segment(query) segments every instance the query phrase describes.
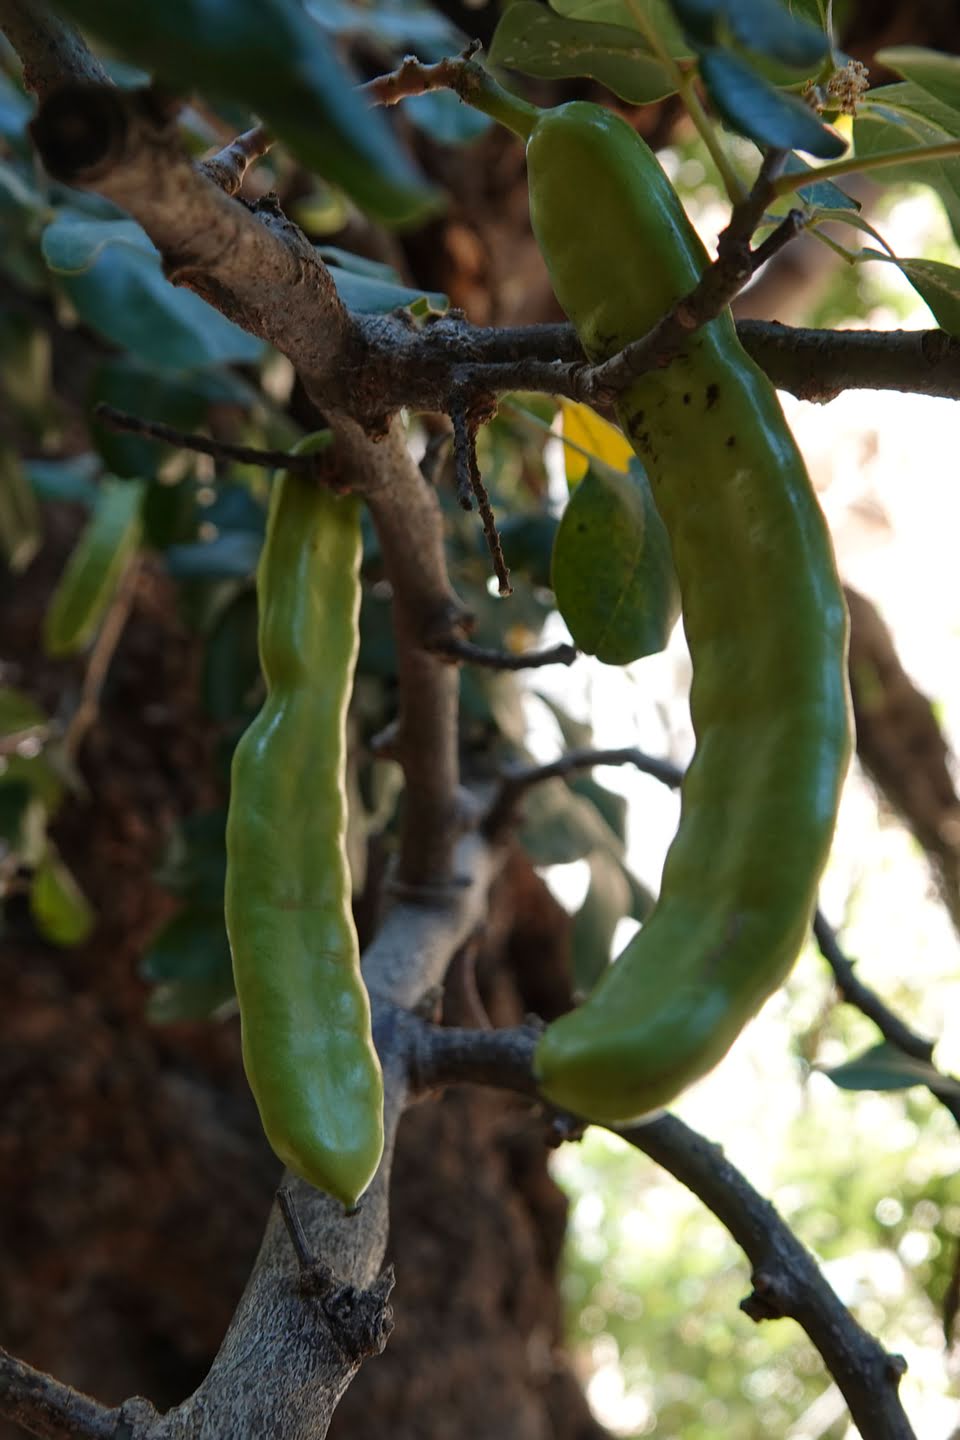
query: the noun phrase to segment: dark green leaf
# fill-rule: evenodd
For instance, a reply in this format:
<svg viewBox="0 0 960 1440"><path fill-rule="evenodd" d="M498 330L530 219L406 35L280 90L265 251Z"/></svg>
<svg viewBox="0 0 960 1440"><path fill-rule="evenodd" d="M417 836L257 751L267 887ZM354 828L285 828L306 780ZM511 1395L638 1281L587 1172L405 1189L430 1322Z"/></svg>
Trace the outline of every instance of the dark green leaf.
<svg viewBox="0 0 960 1440"><path fill-rule="evenodd" d="M659 99L675 91L675 83L666 68L650 55L645 44L641 43L636 30L561 17L535 0L517 0L503 14L490 47L490 62L542 78L590 77L630 103L643 104Z"/></svg>
<svg viewBox="0 0 960 1440"><path fill-rule="evenodd" d="M221 0L164 0L164 4L131 5L128 0L63 0L63 9L115 46L123 57L141 64L171 85L243 103L259 115L302 162L343 187L357 202L388 223L416 220L436 199L400 149L382 112L369 108L354 87L354 78L338 59L325 33L295 0L232 0L226 8Z"/></svg>
<svg viewBox="0 0 960 1440"><path fill-rule="evenodd" d="M144 978L155 983L174 980L197 982L216 982L230 994L233 988L231 959L224 922L222 905L215 907L187 906L155 936L143 958L141 972Z"/></svg>
<svg viewBox="0 0 960 1440"><path fill-rule="evenodd" d="M42 249L49 265L60 273L61 283L83 321L100 335L123 348L132 350L142 362L166 369L187 369L229 361L254 362L264 353L264 343L244 332L188 289L173 286L164 276L159 255L143 231L131 221L94 220L71 211L60 211L57 219L43 232Z"/></svg>
<svg viewBox="0 0 960 1440"><path fill-rule="evenodd" d="M4 757L4 764L0 774L0 787L25 785L40 802L49 816L54 814L63 798L64 782L60 774L44 753L31 756L14 753Z"/></svg>
<svg viewBox="0 0 960 1440"><path fill-rule="evenodd" d="M499 527L505 556L511 572L522 572L534 586L549 588L551 584L551 559L558 523L554 516L545 514L519 514L505 517Z"/></svg>
<svg viewBox="0 0 960 1440"><path fill-rule="evenodd" d="M825 128L810 108L796 97L778 90L761 76L743 59L724 49L711 48L703 51L700 58L701 75L714 106L722 119L732 130L746 136L762 147L804 151L820 158L835 158L843 153L847 146L841 137Z"/></svg>
<svg viewBox="0 0 960 1440"><path fill-rule="evenodd" d="M840 1088L852 1090L896 1091L923 1084L938 1094L960 1098L960 1081L941 1075L932 1064L906 1055L902 1051L883 1041L852 1060L835 1067L824 1068L823 1072Z"/></svg>
<svg viewBox="0 0 960 1440"><path fill-rule="evenodd" d="M5 849L16 854L20 850L24 825L34 796L30 786L22 781L7 781L4 775L0 773L0 850Z"/></svg>
<svg viewBox="0 0 960 1440"><path fill-rule="evenodd" d="M576 488L561 519L554 546L552 576L558 607L578 647L609 664L621 665L664 649L679 612L679 596L667 535L655 506L646 476L639 464L633 463L628 474L592 468Z"/></svg>
<svg viewBox="0 0 960 1440"><path fill-rule="evenodd" d="M158 882L194 909L222 912L222 907L226 870L226 848L225 843L226 809L221 809L199 812L186 818L172 836L162 865L156 876Z"/></svg>
<svg viewBox="0 0 960 1440"><path fill-rule="evenodd" d="M146 491L142 513L144 541L148 547L164 551L177 544L190 544L195 541L198 524L203 513L198 505L196 487L192 479L186 478L177 483L168 484L155 480L150 482Z"/></svg>

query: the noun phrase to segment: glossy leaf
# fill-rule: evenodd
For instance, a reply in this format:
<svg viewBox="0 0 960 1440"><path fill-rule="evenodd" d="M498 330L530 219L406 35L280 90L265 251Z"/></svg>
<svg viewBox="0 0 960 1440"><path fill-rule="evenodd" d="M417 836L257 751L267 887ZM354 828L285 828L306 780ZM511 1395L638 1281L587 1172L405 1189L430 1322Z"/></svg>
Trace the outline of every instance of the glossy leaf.
<svg viewBox="0 0 960 1440"><path fill-rule="evenodd" d="M490 62L529 75L551 79L589 76L632 104L648 103L672 93L676 87L667 69L648 53L646 46L639 43L636 30L559 16L535 0L516 0L503 14L490 47Z"/></svg>
<svg viewBox="0 0 960 1440"><path fill-rule="evenodd" d="M115 47L124 58L134 61L175 88L192 89L247 106L264 120L300 161L343 187L359 204L388 223L404 223L420 217L436 199L400 148L383 113L368 107L355 89L355 80L338 59L324 31L296 0L232 0L228 7L219 0L164 0L163 4L131 5L128 0L62 0L62 9Z"/></svg>
<svg viewBox="0 0 960 1440"><path fill-rule="evenodd" d="M100 336L135 353L142 363L177 370L231 361L254 362L264 353L264 343L246 333L189 290L171 285L163 273L159 255L144 232L132 222L95 219L63 210L43 234L42 249L49 266L60 274L60 282L83 321Z"/></svg>
<svg viewBox="0 0 960 1440"><path fill-rule="evenodd" d="M573 493L562 518L554 546L552 576L558 607L577 646L608 664L622 665L664 649L679 612L679 595L667 536L642 469L635 460L627 475L592 469Z"/></svg>
<svg viewBox="0 0 960 1440"><path fill-rule="evenodd" d="M743 59L727 50L719 48L707 48L700 55L700 72L714 107L722 119L732 130L751 139L760 146L789 150L796 149L823 158L836 158L844 152L846 145L840 136L824 127L811 109L800 99L775 88Z"/></svg>
<svg viewBox="0 0 960 1440"><path fill-rule="evenodd" d="M941 1075L931 1063L911 1057L887 1042L881 1042L854 1059L834 1067L824 1068L823 1072L840 1088L850 1090L896 1091L923 1085L940 1094L960 1098L960 1082L953 1078Z"/></svg>
<svg viewBox="0 0 960 1440"><path fill-rule="evenodd" d="M144 484L108 478L101 482L92 514L67 563L44 618L44 648L50 656L59 658L79 652L89 644L112 603L123 575L139 544Z"/></svg>

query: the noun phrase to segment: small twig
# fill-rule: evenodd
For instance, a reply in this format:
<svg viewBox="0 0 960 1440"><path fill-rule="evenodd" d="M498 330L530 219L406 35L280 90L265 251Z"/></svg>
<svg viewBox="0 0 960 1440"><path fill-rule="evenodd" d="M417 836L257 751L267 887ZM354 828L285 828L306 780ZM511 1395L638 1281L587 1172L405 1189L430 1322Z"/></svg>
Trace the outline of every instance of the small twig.
<svg viewBox="0 0 960 1440"><path fill-rule="evenodd" d="M554 761L539 765L513 767L502 776L500 787L481 826L482 833L491 839L500 837L515 821L517 808L523 796L532 786L557 778L564 778L575 771L592 768L597 765L631 765L671 788L679 788L683 778L684 770L665 758L651 756L633 746L614 749L571 749Z"/></svg>
<svg viewBox="0 0 960 1440"><path fill-rule="evenodd" d="M473 508L474 491L473 478L473 469L476 464L476 436L468 421L465 407L455 406L451 411L454 447L456 491L458 503L462 509L470 512Z"/></svg>
<svg viewBox="0 0 960 1440"><path fill-rule="evenodd" d="M571 665L578 657L579 651L571 644L563 642L544 650L514 654L499 650L480 647L467 640L448 635L441 640L429 642L428 647L433 653L482 667L505 671L517 671L542 667L553 664Z"/></svg>
<svg viewBox="0 0 960 1440"><path fill-rule="evenodd" d="M276 1193L277 1202L301 1271L313 1270L317 1260L309 1245L289 1187L281 1186Z"/></svg>
<svg viewBox="0 0 960 1440"><path fill-rule="evenodd" d="M912 1058L932 1066L935 1044L912 1029L892 1011L878 995L857 976L854 964L841 948L837 935L821 911L817 910L814 920L814 934L822 955L832 970L840 993L844 1001L854 1006L874 1024L888 1043ZM935 1079L926 1086L960 1125L960 1098L937 1087Z"/></svg>
<svg viewBox="0 0 960 1440"><path fill-rule="evenodd" d="M461 100L494 119L523 138L528 136L541 112L538 108L503 89L475 58L481 48L477 40L471 42L459 57L448 57L433 64L422 63L415 56L407 56L395 71L378 77L359 87L357 92L371 103L390 106L405 98L441 89L451 89Z"/></svg>
<svg viewBox="0 0 960 1440"><path fill-rule="evenodd" d="M791 210L764 241L751 252L755 271L768 261L802 232L806 225L807 218L801 210Z"/></svg>
<svg viewBox="0 0 960 1440"><path fill-rule="evenodd" d="M501 596L512 594L508 570L488 493L482 479L476 452L476 435L479 424L491 416L496 402L484 395L467 401L459 400L451 402L450 411L453 429L457 500L463 509L470 510L475 496L488 548L490 552Z"/></svg>
<svg viewBox="0 0 960 1440"><path fill-rule="evenodd" d="M104 618L90 653L85 672L79 703L66 728L63 740L63 753L70 759L75 759L90 728L97 721L101 694L114 654L133 608L140 566L139 557L134 557L128 565L121 579L115 596Z"/></svg>
<svg viewBox="0 0 960 1440"><path fill-rule="evenodd" d="M218 441L196 433L187 433L161 422L147 420L120 410L101 401L94 409L95 418L115 430L133 433L177 447L205 454L222 461L231 461L274 469L282 468L299 470L322 479L329 466L329 457L323 454L297 455L282 451L263 449Z"/></svg>
<svg viewBox="0 0 960 1440"><path fill-rule="evenodd" d="M675 358L691 334L723 313L761 265L799 233L803 219L801 212L791 212L764 243L752 251L749 244L774 194L773 184L786 159L783 151L769 151L765 157L749 195L733 209L729 223L718 239L718 257L705 271L694 288L674 304L649 332L609 359L588 369L579 379L587 400L610 403L629 382L652 369L663 367Z"/></svg>
<svg viewBox="0 0 960 1440"><path fill-rule="evenodd" d="M245 175L251 164L265 155L273 145L273 138L263 125L259 125L238 136L214 155L198 163L196 168L228 195L236 195L242 186Z"/></svg>
<svg viewBox="0 0 960 1440"><path fill-rule="evenodd" d="M723 260L732 253L738 252L742 255L748 248L754 234L775 195L774 184L783 170L788 152L771 148L765 154L753 185L747 197L734 207L728 224L718 238L718 256Z"/></svg>

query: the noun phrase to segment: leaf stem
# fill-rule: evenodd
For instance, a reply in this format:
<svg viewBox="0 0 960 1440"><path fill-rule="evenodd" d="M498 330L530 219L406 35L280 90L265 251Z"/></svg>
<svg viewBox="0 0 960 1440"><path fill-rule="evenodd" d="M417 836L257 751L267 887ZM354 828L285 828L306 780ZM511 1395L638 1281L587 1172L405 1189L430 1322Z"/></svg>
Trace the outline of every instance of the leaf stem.
<svg viewBox="0 0 960 1440"><path fill-rule="evenodd" d="M395 71L382 75L358 88L359 93L374 104L392 105L407 97L442 89L451 89L467 104L498 122L524 140L528 139L543 110L508 91L473 57L480 45L472 44L461 56L446 58L433 64L423 63L409 55Z"/></svg>
<svg viewBox="0 0 960 1440"><path fill-rule="evenodd" d="M861 173L892 166L917 163L960 156L960 139L954 139L936 145L878 153L863 157L854 156L822 165L812 172L812 181L820 182L855 173ZM774 184L774 193L778 196L789 194L811 183L811 171L784 174Z"/></svg>
<svg viewBox="0 0 960 1440"><path fill-rule="evenodd" d="M746 197L745 187L730 162L696 90L695 71L684 67L666 49L648 17L635 0L627 0L627 7L635 24L653 55L671 75L678 93L715 165L731 203L737 204Z"/></svg>

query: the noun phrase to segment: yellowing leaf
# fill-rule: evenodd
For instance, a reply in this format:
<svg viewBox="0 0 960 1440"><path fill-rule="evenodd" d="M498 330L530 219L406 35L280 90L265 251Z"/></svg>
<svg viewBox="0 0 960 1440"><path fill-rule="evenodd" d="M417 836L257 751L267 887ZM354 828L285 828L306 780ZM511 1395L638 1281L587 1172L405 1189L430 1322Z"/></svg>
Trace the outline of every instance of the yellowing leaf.
<svg viewBox="0 0 960 1440"><path fill-rule="evenodd" d="M567 400L562 400L562 429L565 445L566 472L568 484L572 489L582 479L588 468L590 456L623 473L627 472L633 450L619 429L600 417L588 406Z"/></svg>

